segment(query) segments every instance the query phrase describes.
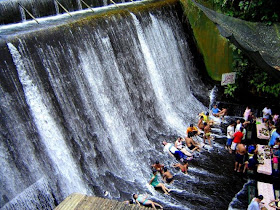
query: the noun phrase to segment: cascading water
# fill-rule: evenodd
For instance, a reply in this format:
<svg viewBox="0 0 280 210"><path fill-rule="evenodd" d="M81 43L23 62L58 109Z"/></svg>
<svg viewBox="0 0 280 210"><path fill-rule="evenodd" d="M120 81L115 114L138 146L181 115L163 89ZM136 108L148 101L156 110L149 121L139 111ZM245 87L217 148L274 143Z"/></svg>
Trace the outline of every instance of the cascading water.
<svg viewBox="0 0 280 210"><path fill-rule="evenodd" d="M1 45L2 60L0 62L1 78L1 137L0 151L1 177L1 208L6 209L52 209L70 194L75 192L104 197L103 191L108 191L112 199L122 200L130 198L133 193L152 193L152 198L170 209L209 209L225 209L243 184L232 175L231 159L223 148L223 143L216 142L210 151L202 151L199 157L190 162L189 175L183 175L174 169L169 169L176 175L176 180L170 187L175 189L169 197L147 187L150 176L150 166L156 159L168 166L175 160L162 152L162 140L174 141L177 136L184 136L188 123L197 123L197 113L208 109L193 96L190 86L193 80L199 80L177 11L178 7L169 6L151 12L131 13L121 14L81 24L77 21L75 27L62 26L52 31L52 28L23 34L15 38L11 37L5 45Z"/></svg>

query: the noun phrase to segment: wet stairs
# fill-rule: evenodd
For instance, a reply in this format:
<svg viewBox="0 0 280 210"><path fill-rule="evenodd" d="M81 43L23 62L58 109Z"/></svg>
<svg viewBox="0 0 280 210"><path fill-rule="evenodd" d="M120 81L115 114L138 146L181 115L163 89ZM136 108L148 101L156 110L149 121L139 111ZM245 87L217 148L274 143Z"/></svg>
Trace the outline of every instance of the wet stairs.
<svg viewBox="0 0 280 210"><path fill-rule="evenodd" d="M97 197L84 195L82 194L74 193L69 196L56 207L55 210L107 210L140 210L153 209L146 207L133 204L128 205L118 201Z"/></svg>

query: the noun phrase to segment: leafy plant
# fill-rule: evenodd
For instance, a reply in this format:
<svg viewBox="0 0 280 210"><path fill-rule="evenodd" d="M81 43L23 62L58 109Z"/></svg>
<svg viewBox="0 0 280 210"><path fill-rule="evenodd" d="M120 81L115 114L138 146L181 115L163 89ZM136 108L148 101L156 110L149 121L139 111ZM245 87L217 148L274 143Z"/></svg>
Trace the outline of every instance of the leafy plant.
<svg viewBox="0 0 280 210"><path fill-rule="evenodd" d="M227 96L229 96L233 98L234 96L235 91L237 88L238 87L234 84L229 84L225 87L224 94Z"/></svg>

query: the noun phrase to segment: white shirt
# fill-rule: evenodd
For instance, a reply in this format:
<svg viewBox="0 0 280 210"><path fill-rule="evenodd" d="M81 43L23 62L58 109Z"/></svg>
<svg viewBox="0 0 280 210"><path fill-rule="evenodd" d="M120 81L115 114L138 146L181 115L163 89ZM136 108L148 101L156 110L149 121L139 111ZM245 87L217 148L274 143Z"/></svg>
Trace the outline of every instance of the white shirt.
<svg viewBox="0 0 280 210"><path fill-rule="evenodd" d="M177 140L176 139L176 144L178 149L182 149L183 148L182 139L180 142Z"/></svg>
<svg viewBox="0 0 280 210"><path fill-rule="evenodd" d="M268 119L269 117L269 115L273 114L271 113L271 109L269 109L266 107L262 110L263 114L263 118Z"/></svg>
<svg viewBox="0 0 280 210"><path fill-rule="evenodd" d="M243 133L243 137L242 140L245 140L246 134L246 129L244 127L242 133Z"/></svg>
<svg viewBox="0 0 280 210"><path fill-rule="evenodd" d="M236 127L235 132L240 131L240 129L242 125L241 123L237 124Z"/></svg>
<svg viewBox="0 0 280 210"><path fill-rule="evenodd" d="M164 147L163 151L168 153L169 151L173 154L177 151L178 151L171 143L167 143Z"/></svg>
<svg viewBox="0 0 280 210"><path fill-rule="evenodd" d="M229 139L233 139L234 130L234 126L230 125L227 127L227 138Z"/></svg>

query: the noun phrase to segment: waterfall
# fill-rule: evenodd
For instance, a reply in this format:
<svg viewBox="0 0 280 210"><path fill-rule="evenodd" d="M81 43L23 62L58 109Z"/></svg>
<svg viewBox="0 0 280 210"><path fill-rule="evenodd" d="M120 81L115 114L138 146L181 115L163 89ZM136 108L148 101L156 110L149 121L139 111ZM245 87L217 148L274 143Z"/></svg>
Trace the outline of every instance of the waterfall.
<svg viewBox="0 0 280 210"><path fill-rule="evenodd" d="M82 10L82 5L81 0L77 0L78 10Z"/></svg>
<svg viewBox="0 0 280 210"><path fill-rule="evenodd" d="M210 92L209 97L210 101L209 106L209 110L211 110L216 101L217 92L218 90L216 86L214 86L212 90Z"/></svg>
<svg viewBox="0 0 280 210"><path fill-rule="evenodd" d="M196 123L198 119L197 114L207 108L193 95L191 85L196 84L201 94L207 94L208 90L201 81L193 60L179 14L178 7L168 6L161 9L136 13L126 13L74 23L67 25L22 33L16 37L12 37L5 44L0 46L3 55L0 61L1 84L0 89L1 100L0 107L1 114L0 141L1 166L0 173L1 180L0 185L1 207L7 209L41 208L50 209L74 192L103 197L103 192L108 191L111 198L121 201L130 198L133 193L150 193L153 199L161 201L164 206L176 209L193 209L203 206L206 210L215 206L222 209L226 207L236 193L236 188L231 186L240 183L227 172L232 168L228 163L230 158L225 158L222 144L216 143L213 152L202 151L199 158L192 160L190 167L190 175L185 176L171 167L172 173L177 175L176 181L169 187L177 189L168 197L157 191L151 189L146 185L150 178L150 165L157 160L169 166L176 160L162 152L162 140L173 142L179 135L184 137L186 128L191 123ZM36 200L30 205L30 200ZM203 140L199 136L197 141Z"/></svg>
<svg viewBox="0 0 280 210"><path fill-rule="evenodd" d="M10 51L19 76L20 81L23 86L23 90L26 98L27 103L32 113L33 120L35 123L39 133L41 139L46 148L50 158L55 168L54 174L55 173L62 175L61 179L63 188L61 190L65 193L72 193L78 191L83 193L87 193L86 188L79 176L79 173L74 161L64 141L64 137L61 135L61 131L54 119L54 116L52 116L51 112L45 104L39 89L27 71L25 67L20 54L14 46L9 42L8 45Z"/></svg>
<svg viewBox="0 0 280 210"><path fill-rule="evenodd" d="M21 7L19 7L21 15L22 22L25 22L26 21L26 17L24 9Z"/></svg>
<svg viewBox="0 0 280 210"><path fill-rule="evenodd" d="M56 14L58 15L60 13L59 10L59 6L57 2L58 1L53 0L53 3L55 7Z"/></svg>

